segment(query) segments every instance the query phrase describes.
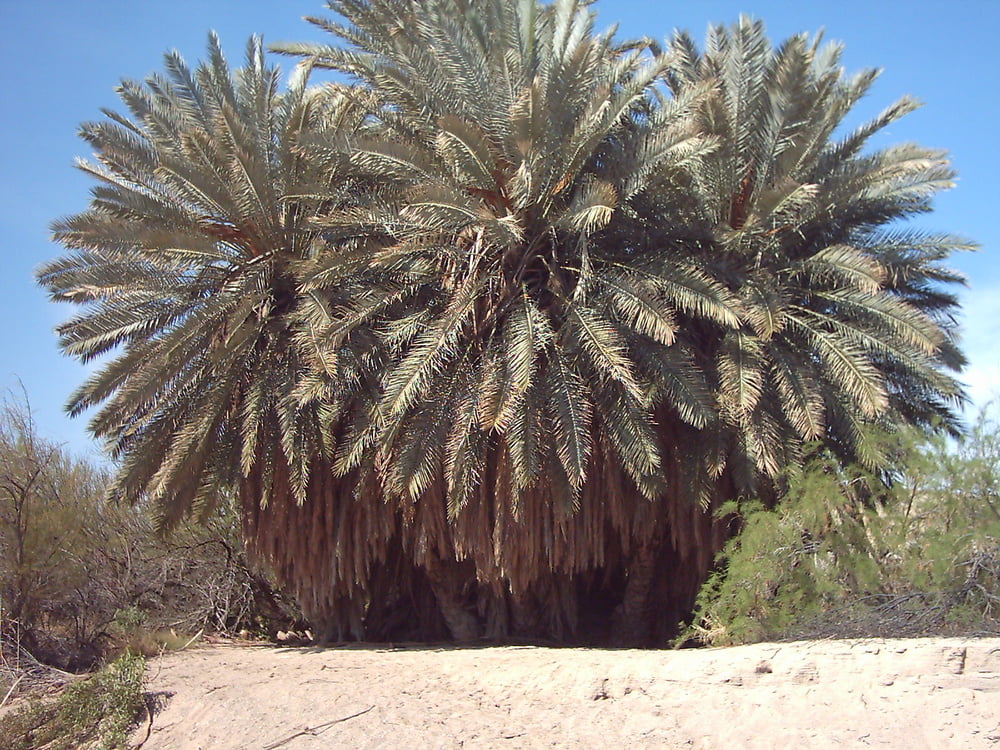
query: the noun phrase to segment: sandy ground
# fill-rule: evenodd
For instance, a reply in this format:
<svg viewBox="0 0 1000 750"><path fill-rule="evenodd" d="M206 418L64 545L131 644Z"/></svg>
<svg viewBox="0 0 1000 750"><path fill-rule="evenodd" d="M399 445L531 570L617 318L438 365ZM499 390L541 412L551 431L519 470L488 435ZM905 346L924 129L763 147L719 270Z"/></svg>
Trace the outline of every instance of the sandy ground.
<svg viewBox="0 0 1000 750"><path fill-rule="evenodd" d="M727 649L668 651L553 649L534 647L443 648L350 647L323 649L225 645L200 647L150 660L148 690L158 693L162 708L155 716L143 750L355 748L809 748L839 747L1000 749L1000 638L836 641L763 644ZM133 739L140 743L148 732L143 725Z"/></svg>

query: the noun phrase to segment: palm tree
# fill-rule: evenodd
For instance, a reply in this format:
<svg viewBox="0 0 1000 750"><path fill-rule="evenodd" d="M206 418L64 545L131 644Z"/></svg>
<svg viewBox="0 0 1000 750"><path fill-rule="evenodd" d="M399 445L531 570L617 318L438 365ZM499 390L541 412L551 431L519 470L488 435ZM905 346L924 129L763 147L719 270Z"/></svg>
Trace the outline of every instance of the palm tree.
<svg viewBox="0 0 1000 750"><path fill-rule="evenodd" d="M428 574L453 635L508 632L564 637L596 610L614 611L619 636L641 639L654 619L666 630L684 616L728 529L711 514L726 499L752 493L775 497L777 470L798 458L806 441L825 440L847 461L881 462L866 436L872 426L946 418L961 392L945 370L961 365L949 316L956 302L934 284L959 280L936 262L963 244L952 238L886 231L890 222L922 210L952 176L941 154L910 145L862 155L867 138L912 108L907 98L840 141L833 132L874 78L872 71L843 81L835 46L821 49L802 35L772 51L761 26L744 19L732 30L714 29L704 55L682 34L662 53L650 42L619 43L595 32L590 3L412 2L330 2L347 24L314 19L347 46L286 45L282 50L349 75L380 98L378 137L326 140L311 154L354 170L356 182L381 185L371 203L350 214L329 211L319 222L348 236L380 236L369 260L373 277L356 300L327 301L343 281L323 264L342 264L336 251L319 260L311 340L331 358L352 329L373 334L383 375L338 441L337 473L369 467L399 517L416 563ZM373 304L371 292L380 283L386 294Z"/></svg>
<svg viewBox="0 0 1000 750"><path fill-rule="evenodd" d="M936 284L962 282L962 277L937 264L948 254L971 246L954 237L900 231L893 222L929 210L931 195L950 186L953 174L943 153L908 143L865 154L862 150L872 136L918 106L905 96L872 120L835 140L834 133L853 104L868 91L878 71L865 71L845 81L838 63L840 48L799 34L772 51L760 23L743 17L732 29L712 28L703 54L685 34L676 34L670 46L675 61L667 78L676 97L710 79L717 84L697 113L701 131L715 135L720 146L693 171L690 192L698 202L696 223L702 236L699 264L740 298L743 325L707 338L705 368L715 370L723 422L739 436L733 458L739 461L740 486L754 490L753 474L773 476L777 467L798 460L803 441L823 439L844 459L875 467L882 460L866 440L869 425L891 427L902 422L956 424L951 408L961 401L960 387L946 372L964 364L954 342L954 298Z"/></svg>
<svg viewBox="0 0 1000 750"><path fill-rule="evenodd" d="M132 117L83 127L101 165L84 167L99 180L90 210L56 225L56 237L73 252L39 274L54 296L86 307L60 330L64 349L84 359L117 353L71 400L73 412L100 405L91 427L122 460L116 490L128 499L161 503L167 525L191 510L208 513L220 488L239 492L249 543L291 589L325 638L421 638L517 635L560 639L641 641L670 632L686 614L731 525L715 512L728 500L751 494L776 499L778 468L797 459L806 441L823 441L846 461L881 462L866 438L870 427L947 420L960 391L946 372L962 363L951 333L955 301L938 284L958 279L939 264L959 241L893 230L893 221L923 210L952 176L941 154L912 146L862 153L867 138L911 108L908 99L841 139L834 132L874 74L844 80L834 51L798 36L773 51L758 23L715 29L703 54L682 34L665 47L597 32L589 1L341 0L329 4L343 22L313 19L342 45L286 45L303 63L283 95L254 40L244 69L231 75L213 39L206 64L192 72L170 55L167 76L121 87ZM349 75L354 85L306 88L308 72L318 66Z"/></svg>
<svg viewBox="0 0 1000 750"><path fill-rule="evenodd" d="M72 397L67 408L74 414L99 406L89 426L95 436L105 439L119 466L111 493L132 502L148 502L163 509L163 526L172 527L187 513L211 514L223 489L239 487L246 507L304 502L311 470L322 457L323 412L296 396L308 366L295 348L297 289L294 267L315 252L318 237L307 222L309 205L292 197L318 180L330 201L338 190L333 174L317 176L295 148L298 137L311 129L354 128L361 116L339 88L309 89L304 68L291 78L286 92L278 94L279 73L265 64L261 39L249 40L244 68L231 73L214 33L208 41L208 61L191 70L176 53L166 55L166 75L153 74L143 83L124 80L117 91L132 117L105 111L107 121L83 125L81 135L95 150L96 162L78 165L96 181L89 210L53 224L54 238L72 252L44 266L37 275L54 299L81 304L82 312L58 328L62 349L86 362L104 358L96 372ZM318 612L306 589L297 591L310 615Z"/></svg>
<svg viewBox="0 0 1000 750"><path fill-rule="evenodd" d="M587 3L455 3L372 2L331 4L351 25L317 21L353 47L285 46L314 65L347 72L380 98L378 137L320 139L309 152L319 164L351 165L354 183L380 186L370 202L352 212L330 211L319 223L344 237L379 236L384 247L370 249L368 279L354 302L344 297L344 277L326 267L345 268L340 252L330 251L305 287L315 291L312 336L322 356L335 360L348 332L375 335L380 384L338 440L336 471L342 476L369 466L402 526L403 543L427 577L454 636L514 632L560 637L574 630L588 601L608 596L601 579L621 572L661 532L657 504L667 483L650 405L667 398L678 421L698 429L712 420L712 397L674 323L678 311L694 311L719 324L738 322L734 297L690 264L670 257L639 257L629 245L603 242L616 219L634 228L630 205L646 188L673 179L712 143L694 131L688 112L702 91L667 100L660 88L670 60L644 43L616 44L610 32L598 35ZM686 240L663 229L658 235L666 245ZM386 289L382 304L373 303L373 288Z"/></svg>
<svg viewBox="0 0 1000 750"><path fill-rule="evenodd" d="M798 34L773 50L760 23L742 17L735 26L711 28L703 53L686 34L676 34L668 46L673 61L665 79L676 98L710 83L713 91L694 108L699 132L714 138L718 147L690 168L684 190L693 202L686 222L691 235L686 259L738 299L739 325L717 326L686 315L679 323L714 394L719 420L687 439L698 448L681 450L685 467L700 466L701 504L708 512L730 498L757 496L773 503L780 495L779 471L800 461L805 447L819 440L843 461L881 470L887 465L877 435L905 424L958 431L954 409L964 397L952 374L965 363L955 341L956 298L944 287L964 279L940 264L950 253L974 247L957 237L901 229L898 221L929 210L933 194L950 186L953 175L943 152L908 144L865 152L870 138L919 105L906 96L850 132L841 132L845 117L878 76L872 69L846 79L839 65L840 47ZM639 210L647 223L677 221L654 204ZM669 402L657 406L657 422L669 424ZM696 552L692 584L707 571ZM683 543L702 551L713 544L704 537ZM657 583L659 599L678 595Z"/></svg>

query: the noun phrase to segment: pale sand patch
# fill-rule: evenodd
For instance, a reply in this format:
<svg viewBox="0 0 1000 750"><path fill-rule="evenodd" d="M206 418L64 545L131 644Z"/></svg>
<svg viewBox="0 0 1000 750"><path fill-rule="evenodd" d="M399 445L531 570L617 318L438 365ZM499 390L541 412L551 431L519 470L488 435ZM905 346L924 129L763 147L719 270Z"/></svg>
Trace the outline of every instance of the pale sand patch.
<svg viewBox="0 0 1000 750"><path fill-rule="evenodd" d="M1000 748L1000 639L936 639L821 641L761 644L725 649L667 651L556 649L533 647L437 648L352 647L321 649L218 645L169 654L149 662L149 690L173 693L155 719L144 750L303 748L777 748L861 747L894 748ZM147 732L144 725L133 738L140 742Z"/></svg>

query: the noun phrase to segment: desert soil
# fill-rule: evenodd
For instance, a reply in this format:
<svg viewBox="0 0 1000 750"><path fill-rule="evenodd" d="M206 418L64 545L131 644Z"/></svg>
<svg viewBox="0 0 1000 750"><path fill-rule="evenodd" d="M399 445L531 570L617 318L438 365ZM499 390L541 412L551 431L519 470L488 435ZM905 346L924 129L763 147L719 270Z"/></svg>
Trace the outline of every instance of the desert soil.
<svg viewBox="0 0 1000 750"><path fill-rule="evenodd" d="M362 748L808 748L838 747L1000 749L1000 639L939 639L822 641L762 644L724 649L668 651L557 649L534 647L433 648L342 647L324 649L237 645L203 646L149 660L148 688L161 705L150 726L142 725L133 739L146 750Z"/></svg>

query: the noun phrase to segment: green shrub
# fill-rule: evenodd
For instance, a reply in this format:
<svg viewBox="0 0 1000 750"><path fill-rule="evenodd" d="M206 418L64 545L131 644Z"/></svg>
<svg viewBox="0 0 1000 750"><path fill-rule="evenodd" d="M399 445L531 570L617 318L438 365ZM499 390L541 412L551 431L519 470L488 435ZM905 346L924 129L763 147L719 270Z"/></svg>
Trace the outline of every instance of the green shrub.
<svg viewBox="0 0 1000 750"><path fill-rule="evenodd" d="M888 481L856 467L841 468L832 457L819 453L787 477L787 493L772 510L754 501L726 506L721 512L734 513L742 520L742 532L728 542L719 559L717 569L701 590L692 627L685 635L713 645L799 637L918 635L933 633L1000 633L1000 430L985 411L964 440L956 442L943 437L905 436L891 448L898 457L899 471Z"/></svg>
<svg viewBox="0 0 1000 750"><path fill-rule="evenodd" d="M4 737L12 750L32 750L43 747L47 750L71 750L84 747L111 750L125 746L130 733L144 710L143 680L145 661L141 655L127 652L98 673L69 685L58 698L28 704L0 719L0 736Z"/></svg>

